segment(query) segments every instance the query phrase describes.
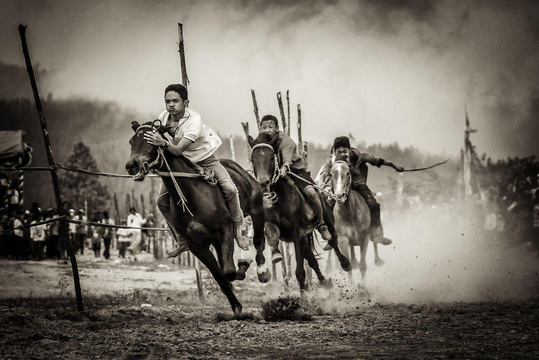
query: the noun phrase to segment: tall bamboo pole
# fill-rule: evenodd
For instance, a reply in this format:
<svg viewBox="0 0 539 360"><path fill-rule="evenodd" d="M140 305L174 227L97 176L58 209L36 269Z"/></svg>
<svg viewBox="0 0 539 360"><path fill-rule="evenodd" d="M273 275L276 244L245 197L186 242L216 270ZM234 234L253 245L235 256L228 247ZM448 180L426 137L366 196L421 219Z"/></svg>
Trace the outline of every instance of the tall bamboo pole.
<svg viewBox="0 0 539 360"><path fill-rule="evenodd" d="M298 119L297 122L298 142L298 147L299 153L302 157L304 153L302 135L302 127L301 110L301 106L299 103L297 106Z"/></svg>
<svg viewBox="0 0 539 360"><path fill-rule="evenodd" d="M280 113L283 127L282 131L286 133L290 133L289 132L285 116L284 111L281 93L279 92L277 93L277 97Z"/></svg>
<svg viewBox="0 0 539 360"><path fill-rule="evenodd" d="M241 122L242 128L243 128L246 140L247 152L247 156L248 162L250 165L251 151L251 147L248 140L249 136L249 124L248 122L242 123L244 122Z"/></svg>
<svg viewBox="0 0 539 360"><path fill-rule="evenodd" d="M187 88L189 84L189 80L187 75L185 55L183 33L183 25L180 23L178 23L179 48L179 52L181 68L182 84ZM195 262L195 270L197 283L197 287L199 296L199 300L204 301L204 296L202 280L202 275L200 269L200 263L198 259L195 259L194 264Z"/></svg>
<svg viewBox="0 0 539 360"><path fill-rule="evenodd" d="M257 128L260 128L260 123L259 112L256 99L255 90L253 89L251 89L252 98L255 117L257 125Z"/></svg>
<svg viewBox="0 0 539 360"><path fill-rule="evenodd" d="M291 127L290 110L290 102L289 95L289 91L288 89L286 93L287 107L287 117L288 123L287 134L290 135Z"/></svg>
<svg viewBox="0 0 539 360"><path fill-rule="evenodd" d="M49 135L43 110L32 65L26 40L26 30L27 26L20 24L18 28L20 36L27 69L29 76L36 106L41 126L45 144L49 166L54 169L51 173L55 198L58 211L60 211L62 215L66 215L64 207L62 203L58 179L50 142ZM77 262L71 241L68 240L68 226L66 220L62 219L59 226L59 231L60 239L66 246L71 262L78 311L83 311L82 293L80 286L80 282Z"/></svg>

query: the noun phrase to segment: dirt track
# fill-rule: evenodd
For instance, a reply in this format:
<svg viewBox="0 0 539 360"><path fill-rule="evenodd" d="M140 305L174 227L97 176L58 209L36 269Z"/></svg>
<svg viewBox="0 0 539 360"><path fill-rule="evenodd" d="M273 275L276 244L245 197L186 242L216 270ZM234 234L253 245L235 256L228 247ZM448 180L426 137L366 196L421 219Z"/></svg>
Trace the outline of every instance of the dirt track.
<svg viewBox="0 0 539 360"><path fill-rule="evenodd" d="M294 289L288 294L283 293L281 284L260 285L252 277L237 287L236 292L250 318L242 321L223 319L231 313L227 302L211 281L206 281L206 303L202 304L197 298L192 270L179 270L173 266L115 264L110 261L92 262L90 256L79 260L84 295L85 313L75 311L69 265L57 265L54 261L28 262L0 261L2 281L2 299L0 305L0 357L8 359L94 358L141 359L187 358L198 359L260 359L334 358L345 359L368 358L520 358L539 358L539 297L526 301L512 301L465 303L438 303L414 305L369 302L361 288L340 286L337 279L332 290L316 289L313 294L300 301L298 311L285 313L305 320L265 321L262 304L281 295L290 300L299 293Z"/></svg>

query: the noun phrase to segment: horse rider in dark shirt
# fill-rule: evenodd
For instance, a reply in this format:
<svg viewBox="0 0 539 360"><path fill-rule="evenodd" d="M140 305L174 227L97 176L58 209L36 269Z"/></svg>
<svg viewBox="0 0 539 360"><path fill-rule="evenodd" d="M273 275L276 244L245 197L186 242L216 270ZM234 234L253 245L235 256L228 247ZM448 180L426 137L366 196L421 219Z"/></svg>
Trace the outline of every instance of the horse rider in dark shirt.
<svg viewBox="0 0 539 360"><path fill-rule="evenodd" d="M331 240L332 237L327 226L324 222L323 213L323 209L320 197L313 186L314 182L307 171L306 166L302 158L299 154L295 142L285 133L279 130L278 119L272 115L266 115L262 117L259 132L270 134L272 138L278 137L276 153L277 155L280 169L279 176L286 177L289 171L302 178L302 180L292 176L291 179L299 189L304 196L307 202L311 207L316 217L317 229L325 240Z"/></svg>
<svg viewBox="0 0 539 360"><path fill-rule="evenodd" d="M357 191L365 200L371 212L371 233L373 242L385 245L391 244L391 240L383 236L383 229L380 217L380 205L367 185L368 168L366 164L370 164L379 167L383 165L391 167L400 172L404 171L403 167L396 165L392 162L366 153L363 153L356 149L351 147L349 138L345 136L335 138L332 149L333 154L328 158L319 173L319 181L327 190L331 191L330 172L333 164L336 158L347 160L350 166L350 170L352 177L352 182L351 189Z"/></svg>

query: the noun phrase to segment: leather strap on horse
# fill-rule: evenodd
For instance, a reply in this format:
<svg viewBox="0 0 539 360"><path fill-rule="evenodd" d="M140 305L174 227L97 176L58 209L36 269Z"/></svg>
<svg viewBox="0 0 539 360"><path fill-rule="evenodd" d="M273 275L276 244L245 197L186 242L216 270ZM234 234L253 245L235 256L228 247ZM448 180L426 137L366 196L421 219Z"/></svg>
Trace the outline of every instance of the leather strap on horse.
<svg viewBox="0 0 539 360"><path fill-rule="evenodd" d="M298 179L307 183L320 191L326 195L326 196L330 197L335 200L339 200L339 197L334 194L311 182L306 180L290 171L289 172L288 170L287 175L291 175Z"/></svg>
<svg viewBox="0 0 539 360"><path fill-rule="evenodd" d="M183 211L187 210L192 217L193 215L192 213L187 206L187 200L181 189L178 184L172 171L164 155L163 148L159 147L157 148L158 152L163 159L176 190L180 198L180 201L176 204L178 205L182 204L182 207Z"/></svg>

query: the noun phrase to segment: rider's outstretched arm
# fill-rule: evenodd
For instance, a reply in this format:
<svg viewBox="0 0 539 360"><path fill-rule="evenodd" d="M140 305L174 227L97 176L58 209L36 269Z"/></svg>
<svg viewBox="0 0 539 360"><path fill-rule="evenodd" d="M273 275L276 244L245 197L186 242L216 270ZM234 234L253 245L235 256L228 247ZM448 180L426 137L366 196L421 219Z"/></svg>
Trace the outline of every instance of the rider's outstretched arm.
<svg viewBox="0 0 539 360"><path fill-rule="evenodd" d="M383 165L391 167L395 169L396 171L401 172L405 169L404 168L393 163L392 161L388 160L384 160L384 161Z"/></svg>

